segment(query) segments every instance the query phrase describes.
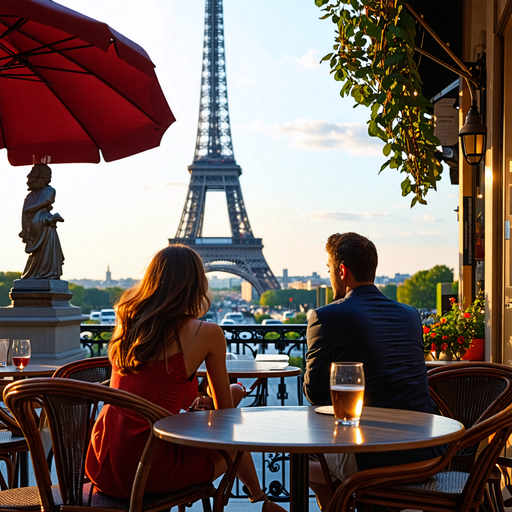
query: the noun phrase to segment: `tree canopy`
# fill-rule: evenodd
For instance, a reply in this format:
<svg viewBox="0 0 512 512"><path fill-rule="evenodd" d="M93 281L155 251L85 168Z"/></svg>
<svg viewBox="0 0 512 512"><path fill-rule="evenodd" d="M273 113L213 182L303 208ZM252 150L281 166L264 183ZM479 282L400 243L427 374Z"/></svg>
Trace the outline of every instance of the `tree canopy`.
<svg viewBox="0 0 512 512"><path fill-rule="evenodd" d="M13 285L13 281L21 278L21 272L0 272L0 306L8 306L12 303L9 297L9 293Z"/></svg>
<svg viewBox="0 0 512 512"><path fill-rule="evenodd" d="M420 271L414 274L410 279L406 279L404 283L397 288L397 300L402 303L408 304L417 308L432 309L436 308L436 289L437 283L444 282L453 283L453 270L444 265L437 265L429 270Z"/></svg>
<svg viewBox="0 0 512 512"><path fill-rule="evenodd" d="M397 285L394 283L388 283L383 287L381 288L381 292L388 298L395 301L397 300Z"/></svg>
<svg viewBox="0 0 512 512"><path fill-rule="evenodd" d="M124 291L124 289L119 287L112 287L103 289L95 288L86 288L69 282L69 288L73 296L70 302L71 304L82 308L82 312L87 314L94 310L108 309L112 308L115 303Z"/></svg>
<svg viewBox="0 0 512 512"><path fill-rule="evenodd" d="M260 298L260 305L264 306L273 307L281 306L282 308L298 309L299 305L307 304L309 308L316 307L317 291L316 289L309 290L287 289L280 290L271 290L263 293ZM332 289L328 287L328 302L332 302ZM326 294L325 293L322 289L322 294Z"/></svg>

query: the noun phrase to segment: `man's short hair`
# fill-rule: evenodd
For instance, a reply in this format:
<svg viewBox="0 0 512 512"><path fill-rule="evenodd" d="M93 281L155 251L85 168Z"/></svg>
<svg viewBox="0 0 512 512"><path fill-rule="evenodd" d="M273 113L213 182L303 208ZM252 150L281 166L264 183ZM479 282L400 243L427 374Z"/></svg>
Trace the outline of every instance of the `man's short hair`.
<svg viewBox="0 0 512 512"><path fill-rule="evenodd" d="M356 233L350 232L341 234L339 233L334 234L329 237L326 244L326 250L331 260L338 266L342 263L348 268L357 282L373 282L375 278L378 261L377 249L371 240Z"/></svg>

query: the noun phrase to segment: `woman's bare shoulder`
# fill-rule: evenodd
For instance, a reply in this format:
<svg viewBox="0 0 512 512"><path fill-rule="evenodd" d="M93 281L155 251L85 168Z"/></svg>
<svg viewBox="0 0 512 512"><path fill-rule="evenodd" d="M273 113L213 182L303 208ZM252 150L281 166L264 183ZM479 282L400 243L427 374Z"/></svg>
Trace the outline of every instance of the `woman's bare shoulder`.
<svg viewBox="0 0 512 512"><path fill-rule="evenodd" d="M224 336L222 328L217 324L216 323L203 321L200 328L200 332L202 331L203 333L211 335L220 335ZM199 319L198 322L200 322Z"/></svg>

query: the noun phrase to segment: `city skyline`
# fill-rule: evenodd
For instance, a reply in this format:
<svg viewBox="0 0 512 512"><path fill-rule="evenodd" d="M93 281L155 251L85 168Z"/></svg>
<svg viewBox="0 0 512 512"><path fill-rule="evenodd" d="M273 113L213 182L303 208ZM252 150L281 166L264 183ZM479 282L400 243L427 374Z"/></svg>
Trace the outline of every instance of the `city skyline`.
<svg viewBox="0 0 512 512"><path fill-rule="evenodd" d="M321 13L312 0L271 2L263 0L253 4L225 0L224 5L228 91L235 157L242 168L241 184L254 235L264 240L264 254L275 276L287 267L292 275L307 275L313 268L323 277L327 277L325 239L335 231L356 231L374 240L380 254L379 275L411 274L443 263L458 272L458 226L454 211L458 203L458 187L450 185L447 169L437 191L428 195L429 206L409 209L410 197L400 197L400 174L388 169L378 176L379 167L384 161L380 142L367 136L365 124L369 114L363 106L353 110L352 100L339 98L339 85L329 74L327 65L318 62L333 47L334 25L318 19ZM175 235L185 198L189 177L187 166L192 162L198 113L205 1L147 0L141 13L135 0L88 1L60 0L60 3L106 23L141 45L149 54L177 122L165 133L161 147L114 163L54 165L52 185L58 193L53 209L66 219L58 229L66 259L63 279L103 278L107 260L118 276L139 279L150 257ZM18 235L28 167L10 167L4 150L0 166L3 193L0 205L0 271L22 271L27 259ZM206 207L205 236L229 236L225 198L209 194Z"/></svg>

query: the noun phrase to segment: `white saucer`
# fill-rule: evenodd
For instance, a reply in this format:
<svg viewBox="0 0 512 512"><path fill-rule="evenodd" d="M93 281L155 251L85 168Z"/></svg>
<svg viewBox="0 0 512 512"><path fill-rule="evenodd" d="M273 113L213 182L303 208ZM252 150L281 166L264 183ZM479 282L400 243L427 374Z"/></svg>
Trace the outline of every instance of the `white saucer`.
<svg viewBox="0 0 512 512"><path fill-rule="evenodd" d="M329 406L325 406L317 407L314 411L320 414L333 415L334 415L334 413L333 406L331 405Z"/></svg>

